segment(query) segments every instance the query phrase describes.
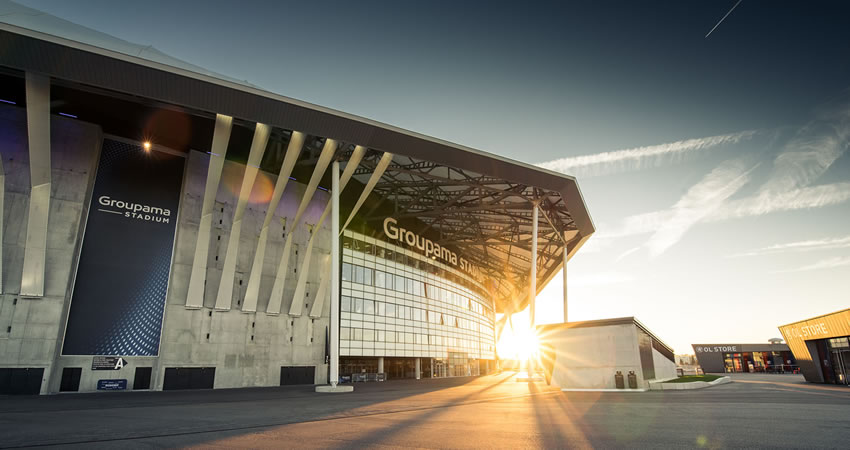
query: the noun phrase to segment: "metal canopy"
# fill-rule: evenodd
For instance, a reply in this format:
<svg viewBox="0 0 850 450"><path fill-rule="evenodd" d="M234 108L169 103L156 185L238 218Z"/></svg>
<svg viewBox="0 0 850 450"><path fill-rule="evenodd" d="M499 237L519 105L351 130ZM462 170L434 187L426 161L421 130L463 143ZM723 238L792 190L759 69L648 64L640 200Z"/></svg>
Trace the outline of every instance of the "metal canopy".
<svg viewBox="0 0 850 450"><path fill-rule="evenodd" d="M563 262L564 232L580 233L579 229L570 211L569 205L560 192L511 181L429 161L424 161L408 156L396 155L374 190L374 195L391 202L396 220L415 219L423 224L418 233L428 232L438 236L435 243L455 249L480 270L482 284L492 292L498 312L517 312L527 306L527 288L530 274L533 204L539 204L538 256L537 261L538 285L542 287L560 268ZM363 160L354 177L362 182L370 176L377 162L375 154ZM376 229L380 229L386 214L365 214L362 219Z"/></svg>

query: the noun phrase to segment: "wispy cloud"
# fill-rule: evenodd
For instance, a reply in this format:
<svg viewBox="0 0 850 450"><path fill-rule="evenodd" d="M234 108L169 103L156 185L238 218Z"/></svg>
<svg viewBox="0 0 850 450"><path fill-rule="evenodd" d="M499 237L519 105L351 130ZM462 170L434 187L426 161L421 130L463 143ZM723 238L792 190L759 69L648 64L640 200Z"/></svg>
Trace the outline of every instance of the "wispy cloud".
<svg viewBox="0 0 850 450"><path fill-rule="evenodd" d="M728 202L708 219L712 221L720 221L738 218L757 216L778 212L818 208L842 203L850 200L850 182L840 182L791 190L768 195L758 195Z"/></svg>
<svg viewBox="0 0 850 450"><path fill-rule="evenodd" d="M850 257L834 257L828 259L822 260L815 263L797 268L779 271L775 273L785 273L817 270L830 269L850 265Z"/></svg>
<svg viewBox="0 0 850 450"><path fill-rule="evenodd" d="M850 201L850 182L839 182L812 186L850 146L850 102L823 114L800 129L783 147L779 155L774 159L771 173L754 194L744 198L729 200L734 194L750 181L750 174L754 167L747 169L742 160L724 162L696 184L670 208L626 217L618 228L600 229L600 235L609 240L627 236L653 233L645 245L653 256L661 254L680 240L686 231L699 222L715 222L780 212L824 207Z"/></svg>
<svg viewBox="0 0 850 450"><path fill-rule="evenodd" d="M711 149L725 145L736 144L745 139L751 138L757 132L753 131L745 131L737 133L690 139L662 144L573 157L568 157L537 164L539 167L576 176L596 176L621 172L639 170L673 163L687 153Z"/></svg>
<svg viewBox="0 0 850 450"><path fill-rule="evenodd" d="M748 252L732 255L733 257L754 256L766 255L789 252L824 250L850 248L850 235L845 237L818 239L793 242L773 245L753 250Z"/></svg>
<svg viewBox="0 0 850 450"><path fill-rule="evenodd" d="M636 277L630 274L619 272L596 272L594 273L578 275L571 275L569 282L569 285L574 287L581 286L594 286L616 284L634 281Z"/></svg>
<svg viewBox="0 0 850 450"><path fill-rule="evenodd" d="M671 208L671 214L652 235L646 244L651 256L656 256L662 253L678 242L689 229L719 208L725 201L750 181L750 174L759 164L754 165L749 162L747 157L726 161L714 169L699 182L690 188L686 194Z"/></svg>

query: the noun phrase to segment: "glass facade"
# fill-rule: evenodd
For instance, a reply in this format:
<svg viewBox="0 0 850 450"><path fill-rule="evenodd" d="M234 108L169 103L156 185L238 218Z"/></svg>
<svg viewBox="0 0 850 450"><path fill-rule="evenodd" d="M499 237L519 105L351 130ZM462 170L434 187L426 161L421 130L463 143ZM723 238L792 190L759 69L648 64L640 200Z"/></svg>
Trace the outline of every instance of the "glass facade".
<svg viewBox="0 0 850 450"><path fill-rule="evenodd" d="M765 351L761 352L749 352L723 353L725 369L726 373L741 372L785 373L798 373L799 369L793 356L790 351Z"/></svg>
<svg viewBox="0 0 850 450"><path fill-rule="evenodd" d="M392 357L421 358L423 376L428 377L479 375L479 360L493 360L495 351L493 302L484 294L483 286L466 273L409 250L346 230L343 237L342 291L340 305L340 356L345 357ZM391 369L404 374L408 369L405 365ZM385 371L390 371L385 362Z"/></svg>

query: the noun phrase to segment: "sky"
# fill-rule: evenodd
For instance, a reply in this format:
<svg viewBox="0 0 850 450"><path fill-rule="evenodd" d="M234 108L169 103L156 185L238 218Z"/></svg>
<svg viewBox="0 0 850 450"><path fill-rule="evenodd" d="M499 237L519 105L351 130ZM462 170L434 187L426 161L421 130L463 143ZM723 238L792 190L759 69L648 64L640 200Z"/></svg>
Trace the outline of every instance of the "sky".
<svg viewBox="0 0 850 450"><path fill-rule="evenodd" d="M692 353L692 343L750 343L780 336L777 326L850 307L850 35L848 2L743 1L709 34L736 1L576 2L420 2L148 1L144 2L21 0L23 4L135 43L150 45L175 57L280 94L376 120L575 176L598 231L568 264L569 316L570 321L634 316L679 353ZM538 299L538 321L562 321L562 279L556 276Z"/></svg>

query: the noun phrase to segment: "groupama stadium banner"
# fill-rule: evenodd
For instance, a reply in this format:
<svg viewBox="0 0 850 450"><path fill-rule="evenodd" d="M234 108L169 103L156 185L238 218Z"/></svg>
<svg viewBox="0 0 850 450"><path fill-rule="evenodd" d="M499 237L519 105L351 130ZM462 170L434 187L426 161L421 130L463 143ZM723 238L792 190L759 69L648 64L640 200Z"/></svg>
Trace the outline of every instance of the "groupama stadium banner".
<svg viewBox="0 0 850 450"><path fill-rule="evenodd" d="M162 324L171 264L185 161L183 157L155 150L145 150L140 145L105 139L99 161L74 285L62 355L99 355L158 356Z"/></svg>

